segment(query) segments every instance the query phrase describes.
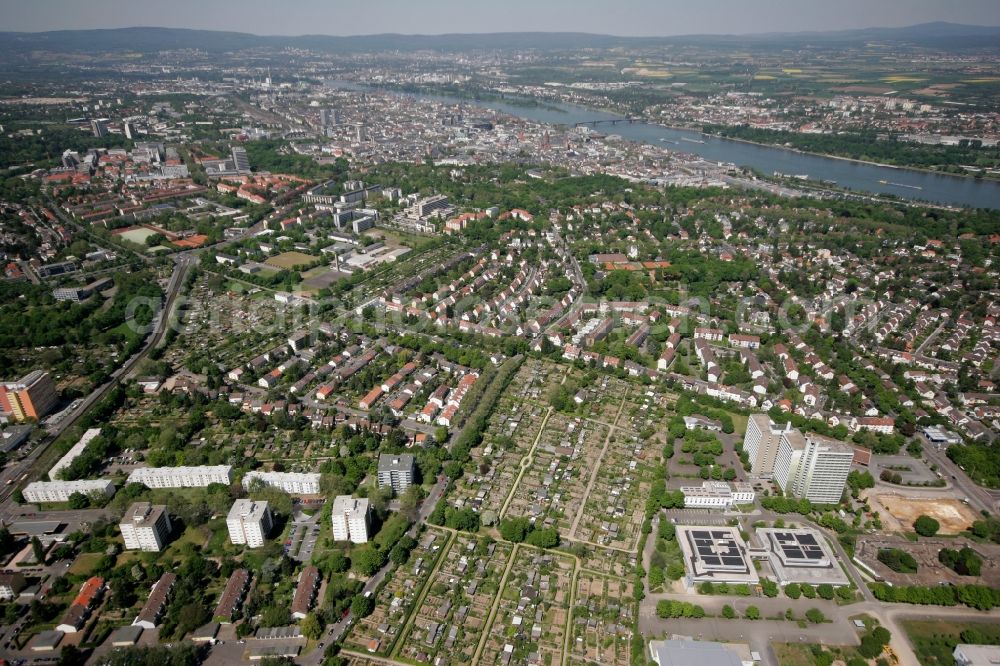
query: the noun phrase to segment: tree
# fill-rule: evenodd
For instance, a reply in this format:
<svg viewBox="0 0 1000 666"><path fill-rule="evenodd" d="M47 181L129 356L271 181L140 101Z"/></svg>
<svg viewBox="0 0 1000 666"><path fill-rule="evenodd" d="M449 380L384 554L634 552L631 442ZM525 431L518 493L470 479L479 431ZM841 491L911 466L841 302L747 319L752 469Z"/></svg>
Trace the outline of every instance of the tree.
<svg viewBox="0 0 1000 666"><path fill-rule="evenodd" d="M368 616L374 610L375 604L373 597L362 595L357 595L352 599L351 606L351 612L356 619L360 619Z"/></svg>
<svg viewBox="0 0 1000 666"><path fill-rule="evenodd" d="M721 612L722 617L726 619L733 619L737 616L734 609L731 605L727 604L722 607Z"/></svg>
<svg viewBox="0 0 1000 666"><path fill-rule="evenodd" d="M909 553L901 549L895 548L889 549L881 549L877 555L877 559L893 571L900 573L916 573L918 569L918 564L914 557Z"/></svg>
<svg viewBox="0 0 1000 666"><path fill-rule="evenodd" d="M40 541L36 535L31 540L32 554L33 552L34 560L39 564L45 564L45 551Z"/></svg>
<svg viewBox="0 0 1000 666"><path fill-rule="evenodd" d="M755 606L751 605L746 608L745 613L745 618L749 620L756 620L760 619L761 615L759 608Z"/></svg>
<svg viewBox="0 0 1000 666"><path fill-rule="evenodd" d="M805 616L808 621L814 624L819 624L826 621L825 615L818 609L814 608L811 608L806 611Z"/></svg>
<svg viewBox="0 0 1000 666"><path fill-rule="evenodd" d="M316 640L322 635L323 627L319 619L315 613L310 613L300 622L300 630L305 637L312 640Z"/></svg>
<svg viewBox="0 0 1000 666"><path fill-rule="evenodd" d="M526 543L542 548L554 548L560 544L560 537L556 528L552 528L536 529L529 533L526 539Z"/></svg>
<svg viewBox="0 0 1000 666"><path fill-rule="evenodd" d="M80 492L73 492L68 499L68 505L70 509L77 510L89 508L90 503L88 497L84 494Z"/></svg>
<svg viewBox="0 0 1000 666"><path fill-rule="evenodd" d="M787 596L792 599L796 599L800 598L801 594L801 586L796 583L790 583L785 586L784 591Z"/></svg>
<svg viewBox="0 0 1000 666"><path fill-rule="evenodd" d="M366 546L355 551L352 557L352 567L359 573L364 576L369 577L375 574L384 565L386 558L386 554L377 550L370 546Z"/></svg>
<svg viewBox="0 0 1000 666"><path fill-rule="evenodd" d="M914 522L913 526L915 531L920 535L926 537L932 537L938 532L940 525L938 521L931 517L926 515L920 515Z"/></svg>
<svg viewBox="0 0 1000 666"><path fill-rule="evenodd" d="M828 600L832 600L834 597L834 589L832 585L823 583L817 586L816 589L817 594L823 599Z"/></svg>
<svg viewBox="0 0 1000 666"><path fill-rule="evenodd" d="M532 526L529 518L523 517L517 517L515 518L508 518L501 521L499 528L500 533L503 539L516 543L524 542Z"/></svg>
<svg viewBox="0 0 1000 666"><path fill-rule="evenodd" d="M766 597L773 598L777 596L779 591L777 583L769 579L761 579L760 584L761 584L762 592Z"/></svg>

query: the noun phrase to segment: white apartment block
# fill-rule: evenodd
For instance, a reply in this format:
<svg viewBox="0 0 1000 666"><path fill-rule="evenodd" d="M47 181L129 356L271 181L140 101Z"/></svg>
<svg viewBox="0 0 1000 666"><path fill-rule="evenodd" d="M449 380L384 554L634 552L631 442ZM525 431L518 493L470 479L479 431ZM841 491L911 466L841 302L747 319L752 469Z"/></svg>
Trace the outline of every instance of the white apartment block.
<svg viewBox="0 0 1000 666"><path fill-rule="evenodd" d="M334 541L350 541L354 543L365 543L369 540L370 522L370 510L368 498L356 498L344 495L336 497L332 509L332 529Z"/></svg>
<svg viewBox="0 0 1000 666"><path fill-rule="evenodd" d="M253 482L258 479L266 485L277 488L291 495L314 495L320 493L320 473L270 472L250 471L243 478L242 482L245 489L249 490Z"/></svg>
<svg viewBox="0 0 1000 666"><path fill-rule="evenodd" d="M168 488L205 487L213 483L218 483L226 485L231 485L233 473L230 465L209 466L141 468L134 471L128 476L128 483L139 483L151 488Z"/></svg>
<svg viewBox="0 0 1000 666"><path fill-rule="evenodd" d="M782 433L790 429L790 424L784 429L772 422L767 414L753 414L748 420L743 446L749 457L751 464L751 474L756 477L765 478L771 478L773 475Z"/></svg>
<svg viewBox="0 0 1000 666"><path fill-rule="evenodd" d="M413 483L415 474L415 460L412 454L380 454L377 469L377 480L380 488L390 487L396 495L401 494Z"/></svg>
<svg viewBox="0 0 1000 666"><path fill-rule="evenodd" d="M66 502L73 493L80 493L86 495L97 492L107 497L111 497L114 493L115 487L112 481L105 479L97 479L93 480L59 481L38 481L30 483L23 489L23 495L26 501L34 503L39 502Z"/></svg>
<svg viewBox="0 0 1000 666"><path fill-rule="evenodd" d="M797 469L789 487L788 492L796 497L807 499L811 502L821 504L836 504L840 502L853 461L854 455L853 448L837 440L817 435L811 434L806 439L806 446L802 453Z"/></svg>
<svg viewBox="0 0 1000 666"><path fill-rule="evenodd" d="M147 502L137 502L130 506L119 525L125 544L125 548L129 550L140 550L152 552L160 552L171 530L171 525L166 506L160 505L152 505Z"/></svg>
<svg viewBox="0 0 1000 666"><path fill-rule="evenodd" d="M48 472L48 476L51 481L55 481L59 480L59 473L70 465L78 456L84 452L88 444L101 433L101 428L91 428L86 431L80 439Z"/></svg>
<svg viewBox="0 0 1000 666"><path fill-rule="evenodd" d="M772 478L782 491L788 493L792 483L798 472L802 454L806 445L805 439L798 430L793 429L783 433L779 439L779 448L773 468Z"/></svg>
<svg viewBox="0 0 1000 666"><path fill-rule="evenodd" d="M233 505L227 517L227 525L231 543L238 545L245 545L250 548L262 547L273 525L272 515L266 501L254 501L247 499L238 499Z"/></svg>
<svg viewBox="0 0 1000 666"><path fill-rule="evenodd" d="M727 508L735 505L752 503L755 498L755 492L750 484L740 483L731 484L726 482L712 481L705 481L699 486L689 486L680 488L685 500L685 508Z"/></svg>

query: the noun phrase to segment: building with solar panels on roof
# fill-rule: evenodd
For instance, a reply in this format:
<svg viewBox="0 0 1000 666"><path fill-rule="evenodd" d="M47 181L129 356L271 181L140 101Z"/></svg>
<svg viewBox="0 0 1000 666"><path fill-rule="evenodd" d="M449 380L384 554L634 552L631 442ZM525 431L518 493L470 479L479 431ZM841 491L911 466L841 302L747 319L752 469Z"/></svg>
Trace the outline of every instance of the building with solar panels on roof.
<svg viewBox="0 0 1000 666"><path fill-rule="evenodd" d="M827 583L836 586L848 585L849 581L845 573L836 560L832 551L825 539L818 531L806 528L796 529L761 528L756 531L756 537L761 543L766 551L772 569L778 582L783 586L789 583L801 583L815 585Z"/></svg>
<svg viewBox="0 0 1000 666"><path fill-rule="evenodd" d="M685 579L688 586L706 582L717 583L756 584L760 581L750 557L747 546L737 528L712 526L703 527L691 526L676 526L676 537L682 551L686 575Z"/></svg>

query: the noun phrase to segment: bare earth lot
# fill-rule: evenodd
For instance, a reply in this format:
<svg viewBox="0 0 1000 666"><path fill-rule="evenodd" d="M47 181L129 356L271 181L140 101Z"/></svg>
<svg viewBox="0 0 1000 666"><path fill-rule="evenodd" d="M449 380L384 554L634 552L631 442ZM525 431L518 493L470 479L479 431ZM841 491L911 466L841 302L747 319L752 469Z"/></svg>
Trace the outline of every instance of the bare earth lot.
<svg viewBox="0 0 1000 666"><path fill-rule="evenodd" d="M921 515L927 515L937 520L941 524L940 534L957 534L966 530L977 518L976 514L967 506L957 499L949 498L932 499L928 498L912 498L890 493L871 495L869 498L874 510L879 510L878 504L886 510L881 512L888 531L911 531L914 520ZM891 525L889 521L885 521L886 512L894 519L896 526Z"/></svg>

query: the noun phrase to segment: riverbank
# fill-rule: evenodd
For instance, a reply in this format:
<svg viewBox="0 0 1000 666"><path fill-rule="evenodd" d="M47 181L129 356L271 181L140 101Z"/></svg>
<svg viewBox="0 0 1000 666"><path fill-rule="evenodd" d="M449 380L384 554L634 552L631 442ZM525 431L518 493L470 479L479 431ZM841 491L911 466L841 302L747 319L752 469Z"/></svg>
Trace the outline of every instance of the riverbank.
<svg viewBox="0 0 1000 666"><path fill-rule="evenodd" d="M984 175L980 178L967 173L958 173L944 172L924 167L883 163L833 154L810 151L778 143L770 143L750 140L705 132L699 128L691 127L673 127L661 124L660 126L670 129L699 132L703 135L725 140L761 147L783 150L794 153L837 160L882 168L893 169L903 171L911 171L934 175L975 181L979 180L1000 181L1000 175Z"/></svg>

